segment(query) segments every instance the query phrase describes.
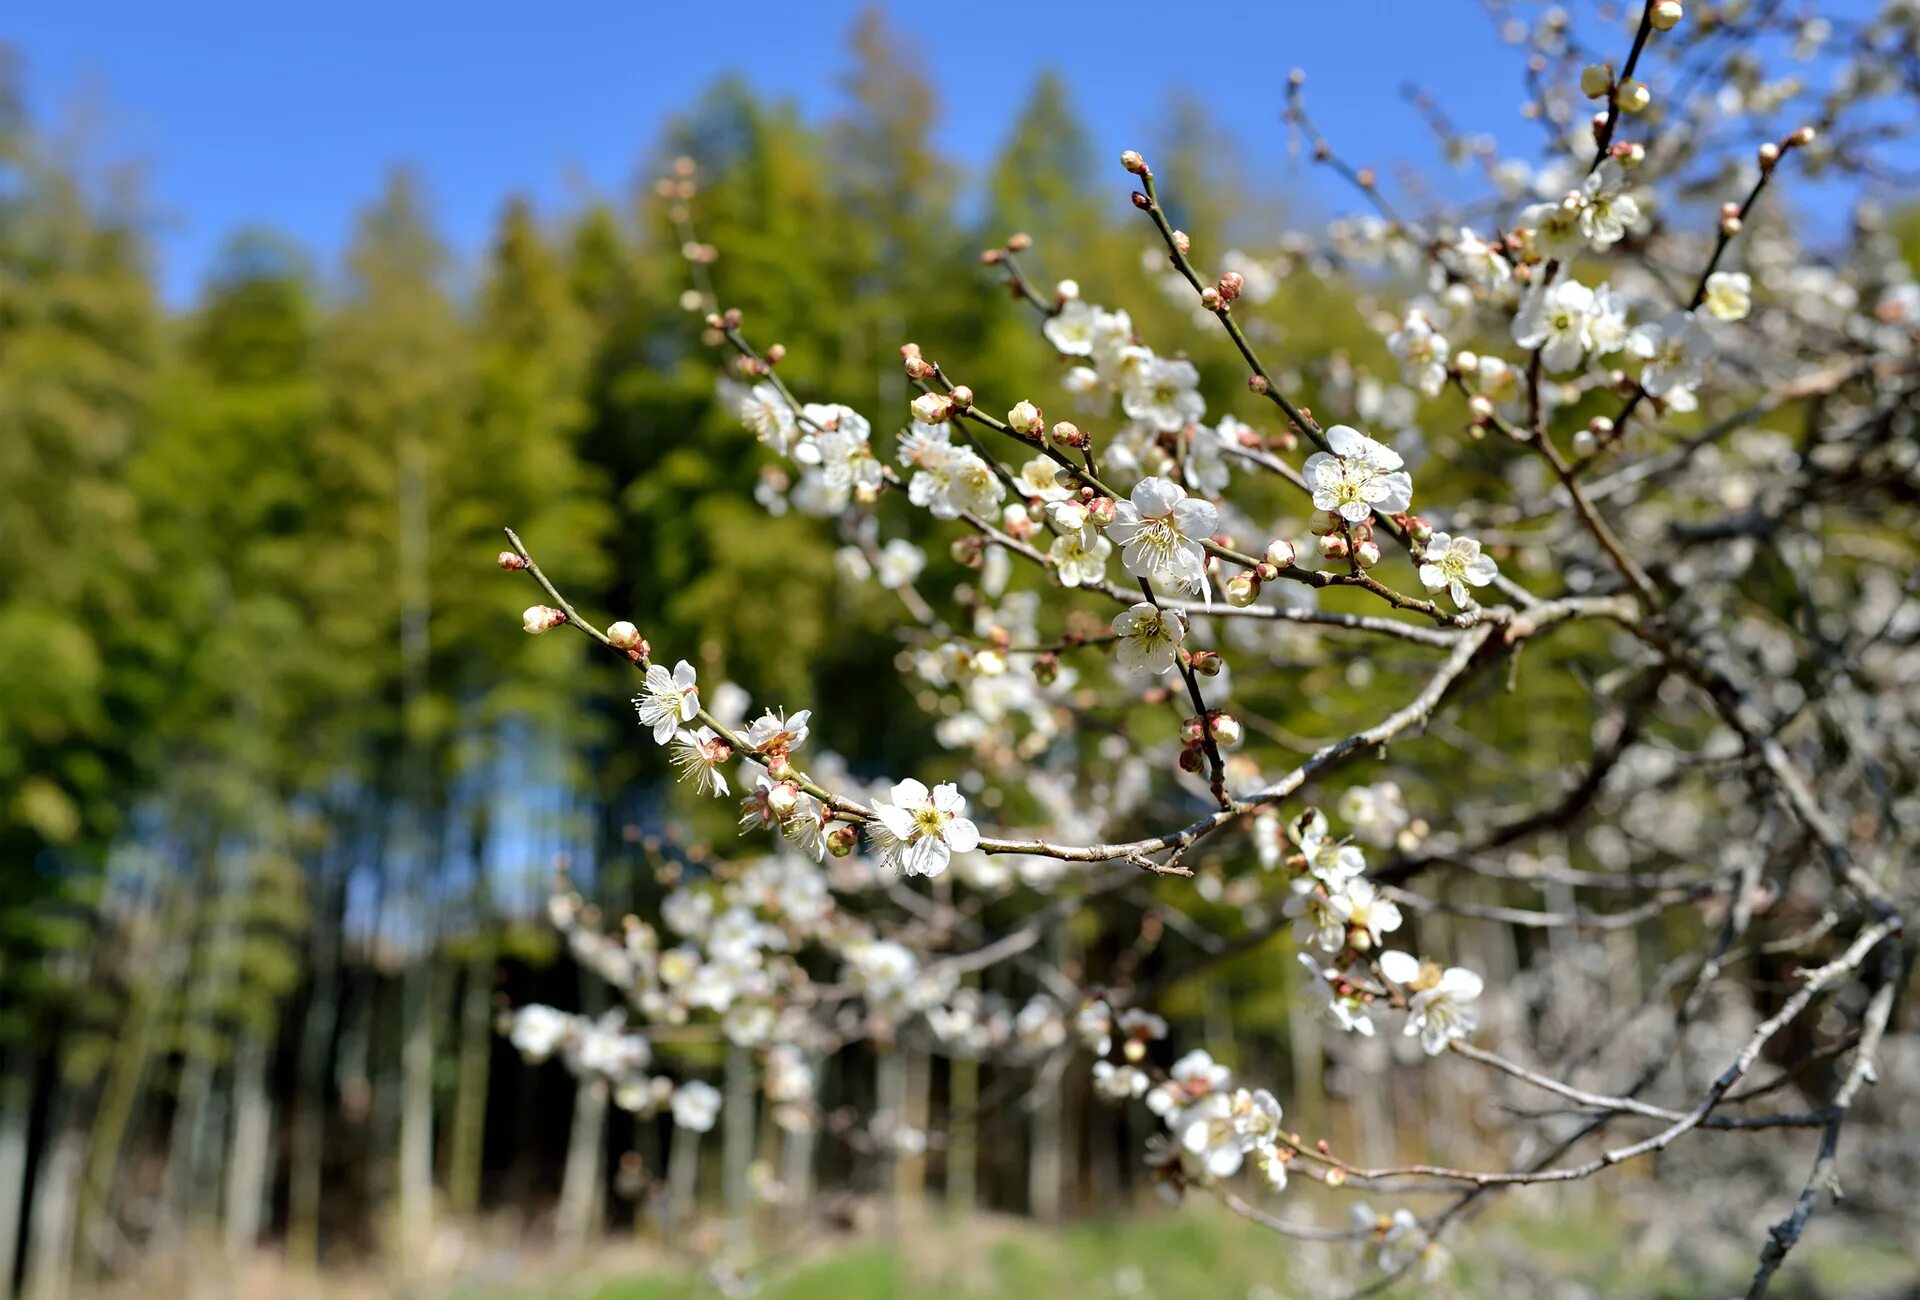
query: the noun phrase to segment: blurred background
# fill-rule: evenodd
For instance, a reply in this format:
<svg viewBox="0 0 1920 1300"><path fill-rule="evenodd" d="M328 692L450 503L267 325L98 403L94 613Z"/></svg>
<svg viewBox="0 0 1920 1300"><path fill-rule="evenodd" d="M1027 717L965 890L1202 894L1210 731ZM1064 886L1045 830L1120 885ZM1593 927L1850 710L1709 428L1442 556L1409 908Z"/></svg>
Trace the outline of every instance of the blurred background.
<svg viewBox="0 0 1920 1300"><path fill-rule="evenodd" d="M698 238L720 250L710 275L802 395L853 404L884 432L909 395L895 349L909 337L1012 394L1052 392L1056 369L977 251L1030 231L1041 275L1076 277L1090 300L1125 307L1163 353L1188 345L1224 410L1246 398L1238 366L1141 268L1151 241L1114 161L1125 146L1147 150L1195 242L1271 255L1289 230L1319 230L1337 202L1280 124L1285 68L1301 63L1347 154L1406 173L1415 202L1472 188L1473 167L1448 159L1408 88L1433 92L1466 131L1518 132L1522 61L1473 5L1400 5L1356 39L1350 6L909 6L655 6L247 5L15 7L0 16L0 998L0 1290L62 1300L128 1284L156 1294L439 1294L627 1255L644 1275L649 1218L623 1188L634 1161L658 1167L664 1131L594 1102L562 1069L526 1066L494 1031L497 1008L534 1000L593 1011L605 994L561 952L543 908L556 865L611 914L652 905L661 863L731 839L726 812L690 815L654 746L635 744L626 680L575 637L519 634L529 590L492 565L510 523L574 600L790 709L824 704L815 733L862 772L911 772L935 751L896 658L895 608L836 582L832 525L761 507L755 443L714 400L717 363L686 304L690 268L654 183L683 155L699 168ZM968 1206L1050 1216L1117 1212L1132 1196L1080 1088L1053 1120L1070 1146L1042 1189L1019 1142L982 1151ZM1281 282L1263 317L1287 322L1289 346L1391 369L1349 286L1310 275ZM1169 1009L1285 1060L1289 1009L1231 964ZM1205 1220L1153 1229L1159 1259L1258 1272L1274 1247ZM1112 1228L1061 1238L1060 1255L1111 1275ZM431 1203L432 1233L402 1250L395 1218L407 1199ZM1805 189L1803 218L1839 232L1844 208ZM930 1196L922 1168L886 1194ZM889 1294L891 1261L859 1275Z"/></svg>

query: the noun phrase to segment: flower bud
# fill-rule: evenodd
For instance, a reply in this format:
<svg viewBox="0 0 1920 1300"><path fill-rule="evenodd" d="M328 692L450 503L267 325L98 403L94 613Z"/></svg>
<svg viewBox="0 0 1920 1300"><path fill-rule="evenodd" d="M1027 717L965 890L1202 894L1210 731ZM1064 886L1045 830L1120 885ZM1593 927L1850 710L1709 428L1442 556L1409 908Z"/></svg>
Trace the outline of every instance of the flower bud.
<svg viewBox="0 0 1920 1300"><path fill-rule="evenodd" d="M1259 595L1260 587L1256 578L1249 572L1244 571L1234 574L1225 584L1225 596L1229 605L1243 608L1252 605Z"/></svg>
<svg viewBox="0 0 1920 1300"><path fill-rule="evenodd" d="M1080 297L1080 287L1074 279L1063 279L1057 283L1055 290L1056 301L1062 304L1076 300Z"/></svg>
<svg viewBox="0 0 1920 1300"><path fill-rule="evenodd" d="M1037 439L1045 431L1045 421L1039 409L1031 401L1021 400L1010 409L1007 416L1007 422L1015 432Z"/></svg>
<svg viewBox="0 0 1920 1300"><path fill-rule="evenodd" d="M793 815L799 806L800 789L792 780L775 781L767 790L766 803L769 811L779 818L784 819Z"/></svg>
<svg viewBox="0 0 1920 1300"><path fill-rule="evenodd" d="M1644 145L1636 141L1618 147L1615 156L1624 168L1629 169L1635 168L1645 161L1646 153Z"/></svg>
<svg viewBox="0 0 1920 1300"><path fill-rule="evenodd" d="M1719 226L1723 235L1730 238L1738 233L1742 227L1742 221L1737 204L1729 203L1723 205Z"/></svg>
<svg viewBox="0 0 1920 1300"><path fill-rule="evenodd" d="M1683 5L1678 0L1660 0L1653 8L1649 17L1650 24L1656 31L1670 31L1681 22L1684 15Z"/></svg>
<svg viewBox="0 0 1920 1300"><path fill-rule="evenodd" d="M738 330L743 322L743 316L741 310L737 308L727 308L722 316L722 327L729 330Z"/></svg>
<svg viewBox="0 0 1920 1300"><path fill-rule="evenodd" d="M1592 456L1598 449L1597 439L1591 429L1582 429L1575 432L1571 440L1571 447L1575 455L1582 457Z"/></svg>
<svg viewBox="0 0 1920 1300"><path fill-rule="evenodd" d="M777 365L787 354L787 350L784 344L776 342L767 347L764 354L766 362L770 365Z"/></svg>
<svg viewBox="0 0 1920 1300"><path fill-rule="evenodd" d="M1816 138L1816 132L1814 127L1807 125L1799 128L1783 141L1783 147L1791 148L1796 147L1805 147L1813 143Z"/></svg>
<svg viewBox="0 0 1920 1300"><path fill-rule="evenodd" d="M1113 523L1117 513L1116 504L1111 497L1097 496L1087 504L1089 519L1103 528Z"/></svg>
<svg viewBox="0 0 1920 1300"><path fill-rule="evenodd" d="M1136 175L1145 176L1150 173L1145 159L1139 152L1132 150L1125 150L1121 156L1121 164L1126 171Z"/></svg>
<svg viewBox="0 0 1920 1300"><path fill-rule="evenodd" d="M536 635L564 623L567 617L563 611L542 605L535 605L527 608L523 613L523 628L527 633Z"/></svg>
<svg viewBox="0 0 1920 1300"><path fill-rule="evenodd" d="M1193 746L1202 743L1206 733L1205 724L1202 718L1197 715L1186 718L1182 723L1179 732L1179 738L1184 745Z"/></svg>
<svg viewBox="0 0 1920 1300"><path fill-rule="evenodd" d="M974 394L969 386L963 384L954 386L950 392L951 400L956 408L963 410L971 408L974 400Z"/></svg>
<svg viewBox="0 0 1920 1300"><path fill-rule="evenodd" d="M1017 253L1025 251L1031 247L1033 241L1031 235L1025 232L1016 232L1007 238L1005 244L1006 252Z"/></svg>
<svg viewBox="0 0 1920 1300"><path fill-rule="evenodd" d="M858 845L858 831L853 825L844 823L835 826L826 836L826 846L829 853L836 858L848 857Z"/></svg>
<svg viewBox="0 0 1920 1300"><path fill-rule="evenodd" d="M636 626L628 621L623 620L612 623L607 629L607 639L615 647L624 650L630 650L639 645L642 639Z"/></svg>
<svg viewBox="0 0 1920 1300"><path fill-rule="evenodd" d="M1217 745L1223 749L1237 748L1242 742L1244 738L1243 726L1234 715L1222 713L1213 719L1211 725L1213 735Z"/></svg>
<svg viewBox="0 0 1920 1300"><path fill-rule="evenodd" d="M980 251L979 259L982 264L989 266L997 265L1005 260L1005 250L998 248L991 248Z"/></svg>
<svg viewBox="0 0 1920 1300"><path fill-rule="evenodd" d="M1346 537L1338 533L1328 533L1320 536L1318 540L1318 550L1324 560L1339 560L1347 558L1351 552L1351 545Z"/></svg>
<svg viewBox="0 0 1920 1300"><path fill-rule="evenodd" d="M1475 424L1483 424L1489 421L1494 413L1494 407L1492 401L1483 394L1474 394L1469 400L1469 408Z"/></svg>
<svg viewBox="0 0 1920 1300"><path fill-rule="evenodd" d="M1152 201L1145 193L1137 191L1132 194L1131 199L1136 208L1143 211L1149 210L1152 206Z"/></svg>
<svg viewBox="0 0 1920 1300"><path fill-rule="evenodd" d="M910 408L915 419L926 424L936 425L948 421L952 416L955 404L953 398L940 393L925 393L911 402Z"/></svg>
<svg viewBox="0 0 1920 1300"><path fill-rule="evenodd" d="M955 539L950 547L950 555L956 562L969 569L979 569L984 564L984 539L976 534L969 533Z"/></svg>
<svg viewBox="0 0 1920 1300"><path fill-rule="evenodd" d="M1253 571L1256 580L1262 584L1277 581L1281 572L1279 566L1267 561L1263 561L1257 565Z"/></svg>
<svg viewBox="0 0 1920 1300"><path fill-rule="evenodd" d="M1382 554L1377 543L1370 538L1355 544L1352 551L1354 560L1364 569L1370 569L1380 562Z"/></svg>
<svg viewBox="0 0 1920 1300"><path fill-rule="evenodd" d="M1593 417L1589 423L1588 428L1597 440L1606 440L1611 438L1615 428L1614 421L1610 418L1602 415Z"/></svg>
<svg viewBox="0 0 1920 1300"><path fill-rule="evenodd" d="M1058 678L1060 667L1059 656L1051 651L1035 657L1032 666L1032 672L1036 681L1043 686L1052 685Z"/></svg>
<svg viewBox="0 0 1920 1300"><path fill-rule="evenodd" d="M1781 152L1780 148L1776 143L1770 141L1761 143L1758 150L1758 161L1763 172L1771 170L1778 160Z"/></svg>
<svg viewBox="0 0 1920 1300"><path fill-rule="evenodd" d="M1243 292L1245 284L1244 276L1238 272L1228 271L1223 274L1218 281L1217 288L1222 300L1228 303L1235 301Z"/></svg>
<svg viewBox="0 0 1920 1300"><path fill-rule="evenodd" d="M1594 63L1585 66L1580 73L1579 84L1582 94L1589 98L1598 99L1606 95L1612 83L1612 69L1604 64Z"/></svg>
<svg viewBox="0 0 1920 1300"><path fill-rule="evenodd" d="M497 564L502 570L509 571L521 570L527 567L527 563L520 555L513 551L503 550L497 554Z"/></svg>
<svg viewBox="0 0 1920 1300"><path fill-rule="evenodd" d="M1224 666L1224 660L1217 652L1210 650L1201 650L1190 655L1190 666L1197 675L1209 678L1217 676Z"/></svg>
<svg viewBox="0 0 1920 1300"><path fill-rule="evenodd" d="M917 380L923 380L931 377L935 372L935 367L916 354L904 359L904 368L907 375L911 378Z"/></svg>
<svg viewBox="0 0 1920 1300"><path fill-rule="evenodd" d="M1172 236L1172 243L1176 250L1183 256L1187 255L1191 249L1191 239L1185 231L1175 230Z"/></svg>
<svg viewBox="0 0 1920 1300"><path fill-rule="evenodd" d="M1077 449L1087 447L1089 439L1087 435L1070 422L1062 421L1053 425L1051 432L1052 441L1058 447L1065 449Z"/></svg>
<svg viewBox="0 0 1920 1300"><path fill-rule="evenodd" d="M1651 92L1645 83L1637 79L1631 79L1620 84L1616 101L1623 112L1640 113L1651 105Z"/></svg>
<svg viewBox="0 0 1920 1300"><path fill-rule="evenodd" d="M1315 513L1311 518L1309 529L1316 536L1324 536L1341 533L1345 526L1345 519L1335 512L1328 511Z"/></svg>
<svg viewBox="0 0 1920 1300"><path fill-rule="evenodd" d="M1204 762L1203 751L1199 745L1191 745L1182 749L1179 755L1178 764L1181 770L1190 773L1198 773L1202 768Z"/></svg>
<svg viewBox="0 0 1920 1300"><path fill-rule="evenodd" d="M1209 286L1201 290L1200 297L1202 308L1210 312L1220 312L1225 304L1221 294L1217 288Z"/></svg>
<svg viewBox="0 0 1920 1300"><path fill-rule="evenodd" d="M1269 543L1265 553L1265 559L1283 570L1296 564L1297 555L1296 548L1289 540L1277 539Z"/></svg>
<svg viewBox="0 0 1920 1300"><path fill-rule="evenodd" d="M1271 391L1271 382L1262 374L1251 374L1248 379L1248 387L1250 391L1258 395L1265 395Z"/></svg>

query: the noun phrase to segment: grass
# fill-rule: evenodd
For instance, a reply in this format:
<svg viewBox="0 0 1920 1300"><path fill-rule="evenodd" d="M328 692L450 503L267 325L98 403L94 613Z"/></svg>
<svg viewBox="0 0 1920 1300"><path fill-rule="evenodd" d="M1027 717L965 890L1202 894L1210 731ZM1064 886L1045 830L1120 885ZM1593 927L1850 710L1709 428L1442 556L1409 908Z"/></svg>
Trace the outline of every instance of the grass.
<svg viewBox="0 0 1920 1300"><path fill-rule="evenodd" d="M899 1241L851 1240L809 1246L807 1256L774 1266L761 1279L761 1300L890 1300L904 1296L959 1300L1010 1296L1025 1300L1162 1300L1201 1295L1229 1300L1295 1300L1349 1291L1374 1276L1344 1247L1292 1242L1202 1203L1178 1211L1050 1227L1017 1220L981 1218L964 1227L935 1222L902 1231ZM1685 1251L1601 1213L1552 1219L1504 1218L1476 1226L1458 1241L1463 1253L1447 1262L1439 1284L1411 1280L1384 1296L1613 1297L1688 1297L1742 1294L1752 1268L1752 1248L1726 1250L1722 1264L1702 1266L1690 1240ZM1783 1300L1888 1300L1920 1290L1920 1265L1890 1242L1804 1242L1772 1293ZM651 1300L714 1293L697 1271L684 1264L663 1264L617 1276L460 1291L452 1300Z"/></svg>

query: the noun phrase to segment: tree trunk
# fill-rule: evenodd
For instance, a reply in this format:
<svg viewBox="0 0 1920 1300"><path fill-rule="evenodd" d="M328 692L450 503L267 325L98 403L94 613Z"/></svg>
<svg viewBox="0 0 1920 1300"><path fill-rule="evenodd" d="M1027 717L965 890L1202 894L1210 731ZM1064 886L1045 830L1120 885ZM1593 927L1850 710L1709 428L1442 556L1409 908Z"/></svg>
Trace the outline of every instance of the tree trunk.
<svg viewBox="0 0 1920 1300"><path fill-rule="evenodd" d="M317 1270L320 1258L320 1217L324 1180L328 1067L340 1014L339 903L336 896L326 902L316 919L322 931L315 938L311 993L301 1031L295 1067L294 1095L289 1140L287 1255L296 1269Z"/></svg>
<svg viewBox="0 0 1920 1300"><path fill-rule="evenodd" d="M433 1163L433 1072L434 1044L432 1006L433 973L430 950L413 956L402 977L402 1050L397 1179L399 1245L403 1261L418 1261L427 1245L432 1225Z"/></svg>
<svg viewBox="0 0 1920 1300"><path fill-rule="evenodd" d="M606 1085L598 1079L582 1078L578 1084L556 1225L556 1239L565 1251L578 1251L592 1237L602 1206L601 1196L604 1172L604 1136L608 1097Z"/></svg>
<svg viewBox="0 0 1920 1300"><path fill-rule="evenodd" d="M15 1048L0 1059L0 1296L9 1295L19 1260L27 1189L29 1133L33 1095L33 1062L26 1052Z"/></svg>
<svg viewBox="0 0 1920 1300"><path fill-rule="evenodd" d="M78 1098L70 1092L56 1098L47 1148L42 1156L30 1207L28 1255L24 1291L25 1300L69 1300L76 1249L75 1226L78 1195L84 1167L87 1137ZM56 1087L77 1089L74 1085L57 1083Z"/></svg>
<svg viewBox="0 0 1920 1300"><path fill-rule="evenodd" d="M237 1047L233 1082L234 1114L226 1191L226 1245L229 1258L242 1259L256 1247L266 1215L271 1186L271 1138L273 1105L267 1081L272 1035L250 1027L243 1032Z"/></svg>
<svg viewBox="0 0 1920 1300"><path fill-rule="evenodd" d="M975 1112L979 1102L980 1064L970 1056L954 1056L949 1063L948 1111L949 1115L948 1143L945 1154L946 1202L950 1212L963 1218L973 1214L977 1198L978 1127Z"/></svg>
<svg viewBox="0 0 1920 1300"><path fill-rule="evenodd" d="M754 1151L755 1121L753 1066L750 1050L735 1043L729 1046L725 1063L722 1121L722 1150L723 1184L729 1246L744 1247L751 1238L749 1170Z"/></svg>

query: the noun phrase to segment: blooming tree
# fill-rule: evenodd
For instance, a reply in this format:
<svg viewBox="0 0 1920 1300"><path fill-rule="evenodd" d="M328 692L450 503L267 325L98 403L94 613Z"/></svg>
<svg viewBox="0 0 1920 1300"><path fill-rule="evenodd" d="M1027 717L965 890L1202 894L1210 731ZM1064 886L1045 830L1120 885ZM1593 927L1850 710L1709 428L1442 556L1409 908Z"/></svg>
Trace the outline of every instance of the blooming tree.
<svg viewBox="0 0 1920 1300"><path fill-rule="evenodd" d="M1123 309L1088 302L1073 281L1037 288L1018 234L985 256L1036 320L1035 345L1059 357L1061 394L998 393L961 363L901 345L911 402L869 414L792 391L739 312L695 293L727 362L721 393L789 473L777 504L841 521L843 575L896 593L949 760L941 772L864 778L812 743L808 712L762 711L623 621L602 629L571 606L516 535L499 562L539 583L528 632L572 626L638 668L637 721L698 796L740 800L744 852L613 931L563 887L552 913L577 955L625 995L625 1009L597 1020L526 1006L505 1020L515 1046L606 1081L619 1105L704 1133L731 1099L654 1069L657 1034L701 1021L755 1056L770 1113L796 1132L821 1124L817 1064L853 1043L924 1033L948 1054L1081 1063L1099 1097L1155 1115L1164 1131L1142 1153L1171 1195L1198 1189L1284 1234L1351 1241L1388 1276L1439 1261L1443 1237L1494 1191L1596 1177L1686 1144L1812 1137L1808 1173L1764 1238L1752 1291L1763 1292L1834 1176L1841 1130L1869 1082L1904 983L1916 788L1915 435L1920 289L1862 206L1851 246L1823 257L1762 200L1796 165L1838 182L1872 179L1920 84L1920 9L1896 1L1871 20L1827 21L1791 7L1646 0L1611 54L1559 9L1496 14L1524 56L1538 156L1463 137L1426 104L1450 152L1479 163L1486 187L1454 211L1409 218L1319 130L1294 73L1286 118L1314 157L1348 179L1369 210L1268 258L1209 254L1173 225L1149 161L1123 154L1168 290L1216 325L1269 409L1264 425L1214 413L1193 360L1156 351ZM1232 931L1195 946L1200 967L1287 934L1300 972L1283 978L1346 1047L1404 1040L1395 1069L1465 1069L1513 1091L1511 1164L1367 1164L1289 1126L1281 1082L1239 1079L1202 1044L1170 1043L1151 981L1037 960L1062 915L1144 882L1236 913ZM1274 356L1257 309L1286 275L1363 285L1393 374L1361 374L1346 357ZM1490 694L1572 691L1592 705L1589 732L1563 736L1566 766L1519 771L1469 729ZM1304 666L1331 667L1368 702L1323 740L1276 737L1258 701L1304 682ZM1670 923L1700 917L1701 940L1658 973L1627 978L1637 1002L1590 1014L1596 987L1618 991L1608 938ZM1268 1206L1301 1179L1418 1202L1322 1226ZM1522 962L1484 970L1477 929L1555 937L1556 993ZM917 1151L929 1136L882 1112L862 1130L869 1149ZM1401 762L1395 752L1455 713L1449 753ZM690 246L696 186L686 166L664 184ZM995 966L1032 986L1025 1001L981 993L969 978ZM935 590L926 538L949 545L962 581ZM1771 42L1796 71L1768 80L1751 51ZM979 918L1013 898L1021 920L990 934Z"/></svg>

